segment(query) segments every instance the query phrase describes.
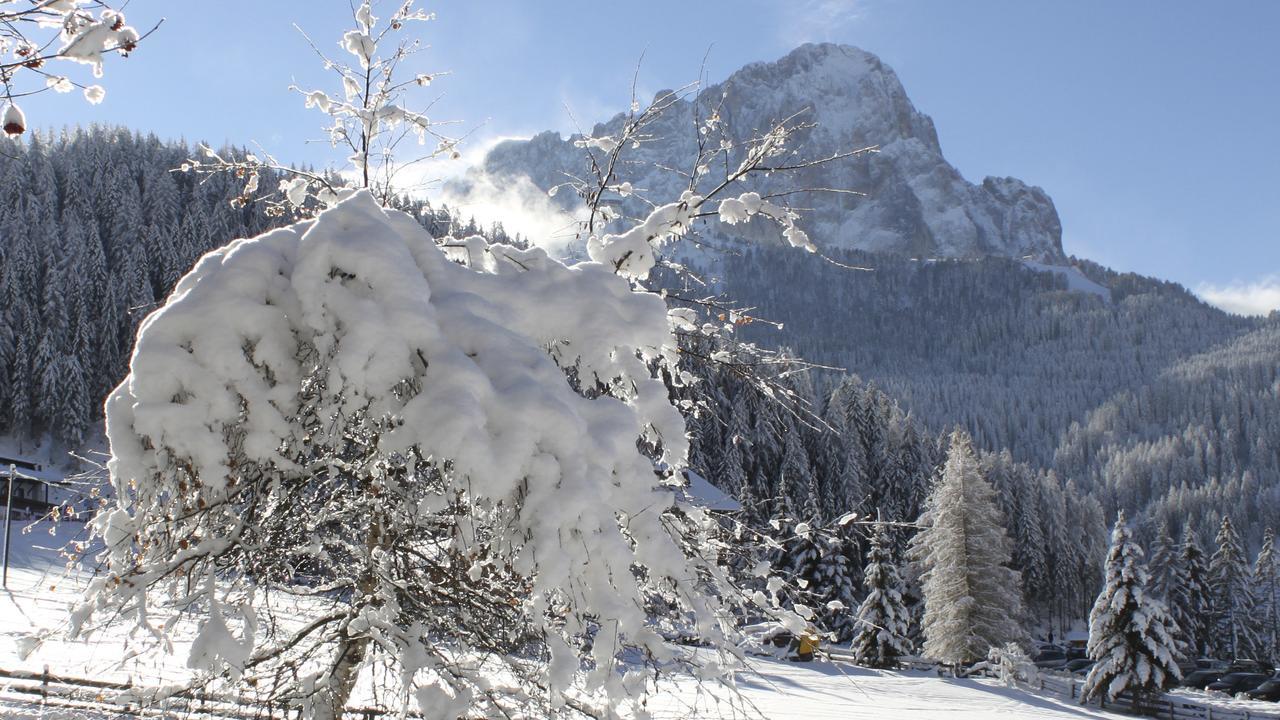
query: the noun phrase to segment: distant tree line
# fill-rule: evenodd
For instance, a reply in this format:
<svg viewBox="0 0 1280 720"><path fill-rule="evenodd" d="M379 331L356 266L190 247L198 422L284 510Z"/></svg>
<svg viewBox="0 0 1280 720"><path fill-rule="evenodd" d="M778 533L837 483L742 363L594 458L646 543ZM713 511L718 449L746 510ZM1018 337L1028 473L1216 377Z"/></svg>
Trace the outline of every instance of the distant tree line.
<svg viewBox="0 0 1280 720"><path fill-rule="evenodd" d="M0 199L0 433L34 441L47 434L63 448L75 448L96 430L104 397L124 376L137 327L203 254L237 237L249 237L293 220L269 213L263 205L232 203L242 190L234 178L175 172L196 150L182 142L169 142L125 130L95 127L48 136L33 132L29 142L4 141L0 159L0 179L7 191ZM512 241L499 226L481 229L472 220L464 224L447 208L405 198L397 204L415 215L432 233L483 233L499 241ZM259 182L276 183L280 178L266 176Z"/></svg>

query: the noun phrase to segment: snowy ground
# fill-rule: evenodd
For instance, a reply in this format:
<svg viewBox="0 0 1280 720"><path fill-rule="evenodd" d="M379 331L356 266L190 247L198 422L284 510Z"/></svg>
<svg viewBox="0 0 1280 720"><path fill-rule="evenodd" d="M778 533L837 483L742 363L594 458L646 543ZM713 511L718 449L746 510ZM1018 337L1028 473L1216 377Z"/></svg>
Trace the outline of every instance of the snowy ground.
<svg viewBox="0 0 1280 720"><path fill-rule="evenodd" d="M757 664L758 677L743 677L739 682L745 698L763 718L807 720L923 720L933 718L985 720L995 717L1051 719L1119 718L1123 716L1024 691L1007 688L990 679L961 679L939 678L934 673L873 671L843 664L767 662ZM657 718L721 718L706 702L690 711L690 700L697 696L688 682L672 692L666 693L655 702ZM726 713L724 717L748 717L743 714Z"/></svg>
<svg viewBox="0 0 1280 720"><path fill-rule="evenodd" d="M1019 690L1007 689L990 680L940 678L925 672L881 672L833 663L792 663L761 659L755 665L756 674L742 676L739 682L742 695L733 708L721 703L691 680L670 683L652 701L651 710L662 720L682 718L745 718L824 720L953 718L957 720L999 717L1050 719L1118 718L1122 716ZM8 591L0 592L0 669L40 671L47 664L53 673L104 680L127 680L149 684L179 680L185 673L181 659L149 660L121 668L119 638L90 643L51 639L25 659L19 657L19 639L36 628L59 628L68 605L76 599L81 578L65 575L51 550L77 534L79 526L67 523L55 538L42 531L22 535L14 524L15 566L10 570ZM59 711L42 712L37 706L0 700L0 718L82 718Z"/></svg>

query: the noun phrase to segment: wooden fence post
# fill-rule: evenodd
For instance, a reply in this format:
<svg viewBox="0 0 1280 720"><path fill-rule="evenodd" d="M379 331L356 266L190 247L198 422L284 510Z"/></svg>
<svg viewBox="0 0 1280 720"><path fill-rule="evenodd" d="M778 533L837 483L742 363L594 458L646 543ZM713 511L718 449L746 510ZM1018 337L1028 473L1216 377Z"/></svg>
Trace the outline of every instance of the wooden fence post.
<svg viewBox="0 0 1280 720"><path fill-rule="evenodd" d="M47 697L49 681L49 665L43 665L41 689L41 706L45 705Z"/></svg>

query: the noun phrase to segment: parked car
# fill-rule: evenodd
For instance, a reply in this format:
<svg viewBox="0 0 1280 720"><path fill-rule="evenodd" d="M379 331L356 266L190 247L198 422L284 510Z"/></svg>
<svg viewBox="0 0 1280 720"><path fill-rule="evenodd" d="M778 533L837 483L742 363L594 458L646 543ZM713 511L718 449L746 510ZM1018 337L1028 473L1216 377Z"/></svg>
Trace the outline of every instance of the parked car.
<svg viewBox="0 0 1280 720"><path fill-rule="evenodd" d="M1203 690L1210 684L1217 681L1227 673L1224 669L1204 669L1194 671L1184 676L1181 685L1185 687L1193 688Z"/></svg>
<svg viewBox="0 0 1280 720"><path fill-rule="evenodd" d="M1219 680L1208 685L1206 689L1211 692L1219 692L1234 696L1235 694L1249 691L1258 687L1269 679L1268 675L1260 673L1237 672L1223 675Z"/></svg>
<svg viewBox="0 0 1280 720"><path fill-rule="evenodd" d="M1228 667L1228 672L1239 672L1258 673L1267 675L1271 675L1275 673L1275 667L1265 661L1261 661L1249 659L1236 659L1231 662Z"/></svg>
<svg viewBox="0 0 1280 720"><path fill-rule="evenodd" d="M1075 675L1082 675L1086 674L1096 661L1086 658L1080 659L1071 659L1061 668L1064 670Z"/></svg>
<svg viewBox="0 0 1280 720"><path fill-rule="evenodd" d="M1041 669L1057 669L1062 667L1068 662L1068 658L1064 650L1058 649L1053 650L1044 650L1034 655L1032 659L1035 665Z"/></svg>
<svg viewBox="0 0 1280 720"><path fill-rule="evenodd" d="M1266 700L1274 702L1280 701L1280 675L1276 675L1264 682L1256 688L1244 693L1248 698L1256 700Z"/></svg>

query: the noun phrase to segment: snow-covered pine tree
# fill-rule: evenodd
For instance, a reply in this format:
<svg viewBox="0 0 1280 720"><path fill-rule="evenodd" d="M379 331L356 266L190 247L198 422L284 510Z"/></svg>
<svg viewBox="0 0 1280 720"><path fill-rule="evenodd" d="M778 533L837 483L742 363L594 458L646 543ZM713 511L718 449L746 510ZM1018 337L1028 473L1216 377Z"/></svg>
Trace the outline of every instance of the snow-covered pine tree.
<svg viewBox="0 0 1280 720"><path fill-rule="evenodd" d="M1280 659L1280 569L1275 552L1275 537L1273 529L1268 526L1254 565L1252 581L1257 602L1255 614L1258 628L1259 654L1262 658L1274 662Z"/></svg>
<svg viewBox="0 0 1280 720"><path fill-rule="evenodd" d="M1153 540L1150 567L1151 584L1150 592L1168 604L1181 574L1181 556L1178 546L1172 540L1167 522L1161 522Z"/></svg>
<svg viewBox="0 0 1280 720"><path fill-rule="evenodd" d="M1188 522L1184 527L1176 578L1173 582L1171 595L1167 600L1187 656L1193 658L1201 656L1207 652L1212 630L1210 623L1212 589L1210 585L1209 570L1192 525Z"/></svg>
<svg viewBox="0 0 1280 720"><path fill-rule="evenodd" d="M872 535L866 559L863 588L867 594L856 611L856 633L851 643L855 663L869 667L882 668L897 666L898 658L909 653L908 629L909 614L902 595L903 585L895 562L891 554L892 540L886 526L878 523Z"/></svg>
<svg viewBox="0 0 1280 720"><path fill-rule="evenodd" d="M1229 516L1224 515L1216 538L1217 548L1209 562L1209 574L1212 602L1213 645L1220 657L1234 658L1251 656L1257 648L1254 611L1256 603L1248 563L1237 534Z"/></svg>
<svg viewBox="0 0 1280 720"><path fill-rule="evenodd" d="M1174 624L1162 602L1149 592L1149 576L1143 558L1143 552L1132 536L1121 510L1115 524L1105 566L1104 586L1091 611L1088 649L1089 657L1096 661L1087 676L1082 691L1082 699L1102 698L1113 700L1122 693L1129 692L1136 712L1144 698L1160 691L1182 676L1175 660L1178 655Z"/></svg>
<svg viewBox="0 0 1280 720"><path fill-rule="evenodd" d="M837 643L848 642L856 630L856 620L854 610L858 602L858 584L851 555L856 551L856 546L844 527L837 526L824 533L821 544L822 553L818 560L812 581L818 619L823 628L834 635Z"/></svg>
<svg viewBox="0 0 1280 720"><path fill-rule="evenodd" d="M1011 556L1008 539L992 486L981 476L970 438L960 429L951 434L951 445L942 476L926 503L926 509L919 521L921 528L911 542L911 554L921 567L921 588L925 607L923 620L924 654L943 663L955 664L985 658L990 648L1024 640L1025 634L1017 620L1022 614L1020 573L1008 567Z"/></svg>
<svg viewBox="0 0 1280 720"><path fill-rule="evenodd" d="M719 455L717 482L734 494L742 493L749 483L747 475L747 458L751 443L749 411L746 399L747 390L740 390L727 401L729 405L726 422L723 432L723 447Z"/></svg>

